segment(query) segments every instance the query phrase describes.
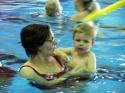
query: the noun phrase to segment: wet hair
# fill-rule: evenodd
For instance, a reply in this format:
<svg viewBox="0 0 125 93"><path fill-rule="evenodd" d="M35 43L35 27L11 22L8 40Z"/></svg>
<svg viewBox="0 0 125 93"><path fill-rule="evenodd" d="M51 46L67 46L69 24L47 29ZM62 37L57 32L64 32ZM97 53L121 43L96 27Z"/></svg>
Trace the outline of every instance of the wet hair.
<svg viewBox="0 0 125 93"><path fill-rule="evenodd" d="M62 12L62 8L59 1L55 0L48 0L45 5L45 7L46 15L49 16L54 17L61 14Z"/></svg>
<svg viewBox="0 0 125 93"><path fill-rule="evenodd" d="M97 28L96 30L97 27L91 22L88 22L84 23L80 23L74 26L72 30L73 32L73 40L74 38L76 33L83 33L87 36L91 37L93 41L94 39L95 41L95 39L97 32Z"/></svg>
<svg viewBox="0 0 125 93"><path fill-rule="evenodd" d="M21 43L25 50L26 54L30 57L36 56L38 52L39 47L43 45L45 42L50 36L50 28L49 24L45 24L41 23L43 24L31 24L27 26L25 26L22 30L20 34L21 36Z"/></svg>

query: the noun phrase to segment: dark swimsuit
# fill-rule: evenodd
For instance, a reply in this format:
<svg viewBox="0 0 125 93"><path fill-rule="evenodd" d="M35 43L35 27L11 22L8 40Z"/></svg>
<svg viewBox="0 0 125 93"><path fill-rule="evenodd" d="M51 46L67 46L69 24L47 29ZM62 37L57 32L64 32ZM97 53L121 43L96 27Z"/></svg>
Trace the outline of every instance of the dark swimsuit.
<svg viewBox="0 0 125 93"><path fill-rule="evenodd" d="M43 74L39 73L36 69L31 66L27 65L22 66L20 69L20 70L24 67L29 67L33 69L36 74L44 78L49 81L49 80L53 80L59 78L61 76L68 70L65 64L62 64L58 56L52 56L55 58L62 68L62 71L57 73L53 73Z"/></svg>

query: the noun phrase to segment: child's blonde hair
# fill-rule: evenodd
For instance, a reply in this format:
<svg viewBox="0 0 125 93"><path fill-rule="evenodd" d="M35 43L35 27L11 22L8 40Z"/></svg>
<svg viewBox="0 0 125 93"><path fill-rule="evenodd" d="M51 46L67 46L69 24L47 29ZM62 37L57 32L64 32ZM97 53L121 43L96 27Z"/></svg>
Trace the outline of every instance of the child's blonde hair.
<svg viewBox="0 0 125 93"><path fill-rule="evenodd" d="M78 24L73 27L73 40L76 33L84 33L85 35L90 37L94 40L96 36L97 32L97 27L92 23L94 22L85 22L87 23L82 23Z"/></svg>
<svg viewBox="0 0 125 93"><path fill-rule="evenodd" d="M45 5L45 9L47 17L48 16L52 16L53 17L61 14L62 12L62 8L60 4L59 0L48 0Z"/></svg>

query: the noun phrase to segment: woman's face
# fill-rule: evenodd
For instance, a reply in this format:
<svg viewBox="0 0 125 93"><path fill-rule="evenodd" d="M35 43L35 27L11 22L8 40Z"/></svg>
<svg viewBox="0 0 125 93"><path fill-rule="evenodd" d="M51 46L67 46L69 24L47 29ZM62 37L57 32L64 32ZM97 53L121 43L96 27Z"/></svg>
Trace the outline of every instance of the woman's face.
<svg viewBox="0 0 125 93"><path fill-rule="evenodd" d="M76 10L81 11L79 10L84 10L84 6L83 3L88 3L93 1L91 0L74 0L74 6Z"/></svg>
<svg viewBox="0 0 125 93"><path fill-rule="evenodd" d="M74 0L74 6L76 10L79 10L82 6L81 2L78 1L80 0Z"/></svg>
<svg viewBox="0 0 125 93"><path fill-rule="evenodd" d="M39 48L40 52L41 52L45 55L49 55L50 56L54 54L55 45L58 43L54 40L54 35L52 31L50 29L50 38L49 36L48 40L46 40L44 44Z"/></svg>

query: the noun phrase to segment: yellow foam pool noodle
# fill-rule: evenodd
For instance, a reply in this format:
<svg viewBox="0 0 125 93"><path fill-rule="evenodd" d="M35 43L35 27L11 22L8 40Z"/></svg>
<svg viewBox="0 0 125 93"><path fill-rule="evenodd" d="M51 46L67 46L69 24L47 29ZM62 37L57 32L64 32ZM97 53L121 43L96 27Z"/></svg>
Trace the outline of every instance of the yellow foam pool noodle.
<svg viewBox="0 0 125 93"><path fill-rule="evenodd" d="M125 0L121 0L117 2L113 4L112 4L105 8L99 11L95 11L90 14L81 20L80 21L82 22L93 21L100 17L105 15L113 11L114 10L115 10L125 5Z"/></svg>

